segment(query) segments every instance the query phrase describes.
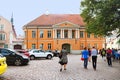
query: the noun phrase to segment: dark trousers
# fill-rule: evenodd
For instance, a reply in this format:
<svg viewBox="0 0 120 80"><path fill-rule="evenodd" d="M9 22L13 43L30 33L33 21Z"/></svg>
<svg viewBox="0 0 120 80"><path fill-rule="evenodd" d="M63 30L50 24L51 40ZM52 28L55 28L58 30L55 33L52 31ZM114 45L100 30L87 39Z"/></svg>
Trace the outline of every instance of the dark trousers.
<svg viewBox="0 0 120 80"><path fill-rule="evenodd" d="M109 66L113 66L112 65L111 57L107 57L107 61Z"/></svg>
<svg viewBox="0 0 120 80"><path fill-rule="evenodd" d="M96 69L97 63L97 56L92 56L92 64L94 69Z"/></svg>
<svg viewBox="0 0 120 80"><path fill-rule="evenodd" d="M84 68L87 68L88 62L88 58L85 58L84 61Z"/></svg>

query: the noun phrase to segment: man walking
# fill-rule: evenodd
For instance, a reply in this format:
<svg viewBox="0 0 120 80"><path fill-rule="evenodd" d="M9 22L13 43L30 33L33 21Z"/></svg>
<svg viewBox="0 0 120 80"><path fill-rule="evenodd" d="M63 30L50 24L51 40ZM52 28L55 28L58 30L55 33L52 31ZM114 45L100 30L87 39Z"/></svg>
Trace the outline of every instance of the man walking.
<svg viewBox="0 0 120 80"><path fill-rule="evenodd" d="M96 70L97 62L97 55L98 53L97 48L96 50L94 46L91 51L92 61L93 69Z"/></svg>
<svg viewBox="0 0 120 80"><path fill-rule="evenodd" d="M89 54L89 53L86 47L85 47L83 51L82 52L82 58L84 58L84 68L87 69L88 62Z"/></svg>

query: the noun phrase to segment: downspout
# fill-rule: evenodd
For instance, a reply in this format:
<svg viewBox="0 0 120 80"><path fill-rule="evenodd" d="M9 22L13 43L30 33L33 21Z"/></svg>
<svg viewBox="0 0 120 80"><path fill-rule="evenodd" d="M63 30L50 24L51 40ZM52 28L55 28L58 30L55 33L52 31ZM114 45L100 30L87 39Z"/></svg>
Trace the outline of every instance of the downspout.
<svg viewBox="0 0 120 80"><path fill-rule="evenodd" d="M37 50L38 48L38 25L37 27Z"/></svg>

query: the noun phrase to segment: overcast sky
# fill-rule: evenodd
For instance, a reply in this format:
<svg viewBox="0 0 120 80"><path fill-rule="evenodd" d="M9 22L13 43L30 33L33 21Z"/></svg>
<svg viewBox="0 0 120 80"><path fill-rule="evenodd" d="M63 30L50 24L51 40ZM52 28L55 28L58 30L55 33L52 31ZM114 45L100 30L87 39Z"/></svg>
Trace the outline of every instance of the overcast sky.
<svg viewBox="0 0 120 80"><path fill-rule="evenodd" d="M80 14L80 1L82 0L0 0L0 16L2 16L9 20L9 22L13 12L14 24L17 35L21 34L22 35L23 35L23 31L22 27L29 22L43 14L47 11L51 14L72 14L70 13Z"/></svg>

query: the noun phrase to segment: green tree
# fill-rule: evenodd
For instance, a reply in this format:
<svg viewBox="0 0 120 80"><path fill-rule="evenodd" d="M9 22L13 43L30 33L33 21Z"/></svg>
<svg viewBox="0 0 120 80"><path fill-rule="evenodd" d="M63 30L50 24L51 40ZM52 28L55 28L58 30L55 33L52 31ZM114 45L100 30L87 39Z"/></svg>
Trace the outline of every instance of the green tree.
<svg viewBox="0 0 120 80"><path fill-rule="evenodd" d="M81 5L82 11L81 15L83 18L87 28L86 27L87 32L96 34L98 35L107 36L111 35L111 31L118 29L118 33L117 31L118 35L116 36L120 36L120 0L82 0Z"/></svg>

